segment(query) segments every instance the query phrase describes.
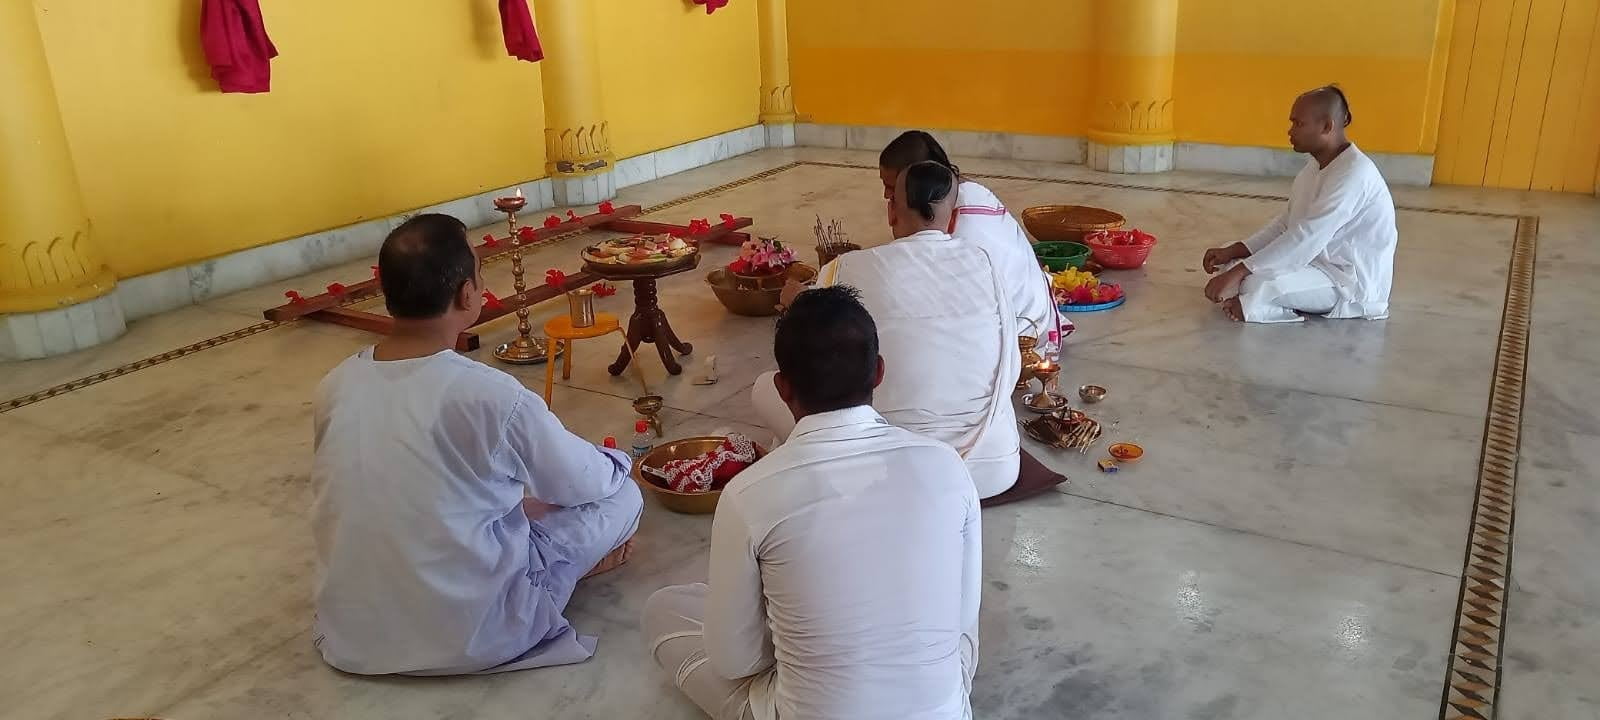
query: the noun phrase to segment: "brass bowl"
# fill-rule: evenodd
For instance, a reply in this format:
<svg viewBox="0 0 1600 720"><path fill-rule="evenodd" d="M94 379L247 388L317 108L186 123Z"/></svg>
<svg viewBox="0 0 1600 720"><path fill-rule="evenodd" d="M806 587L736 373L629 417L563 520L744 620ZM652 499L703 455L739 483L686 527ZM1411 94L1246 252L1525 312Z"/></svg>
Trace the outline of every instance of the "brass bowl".
<svg viewBox="0 0 1600 720"><path fill-rule="evenodd" d="M808 285L814 283L818 274L816 269L803 263L792 264L786 274L770 276L765 287L741 287L740 277L723 268L710 271L706 277L706 282L719 300L730 312L740 316L762 317L775 315L784 284L789 280Z"/></svg>
<svg viewBox="0 0 1600 720"><path fill-rule="evenodd" d="M1107 391L1104 387L1090 384L1081 386L1078 391L1080 398L1086 403L1091 404L1098 403L1106 397Z"/></svg>
<svg viewBox="0 0 1600 720"><path fill-rule="evenodd" d="M659 445L635 463L632 474L637 484L648 494L654 494L663 507L676 512L688 514L709 514L714 512L721 493L721 489L700 493L681 493L658 484L656 480L643 474L642 467L647 466L659 469L671 460L684 460L698 457L720 446L727 438L723 436L701 436L681 439ZM766 451L757 444L756 449L757 460L766 455Z"/></svg>

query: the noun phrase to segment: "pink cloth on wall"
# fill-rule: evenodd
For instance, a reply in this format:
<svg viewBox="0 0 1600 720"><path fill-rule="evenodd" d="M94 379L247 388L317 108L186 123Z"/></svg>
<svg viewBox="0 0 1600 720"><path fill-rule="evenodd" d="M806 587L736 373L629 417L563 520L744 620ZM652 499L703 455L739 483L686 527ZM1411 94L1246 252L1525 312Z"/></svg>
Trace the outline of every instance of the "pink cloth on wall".
<svg viewBox="0 0 1600 720"><path fill-rule="evenodd" d="M499 9L505 46L511 56L529 62L537 62L544 57L526 0L499 0Z"/></svg>
<svg viewBox="0 0 1600 720"><path fill-rule="evenodd" d="M227 93L261 93L270 90L270 60L278 54L265 29L258 0L202 0L200 28L204 54L221 91Z"/></svg>

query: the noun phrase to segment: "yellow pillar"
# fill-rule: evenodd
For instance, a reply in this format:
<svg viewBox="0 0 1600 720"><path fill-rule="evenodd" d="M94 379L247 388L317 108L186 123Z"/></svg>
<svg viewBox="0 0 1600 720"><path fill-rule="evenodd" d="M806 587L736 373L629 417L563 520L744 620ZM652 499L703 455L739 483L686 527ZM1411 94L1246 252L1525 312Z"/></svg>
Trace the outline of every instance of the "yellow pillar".
<svg viewBox="0 0 1600 720"><path fill-rule="evenodd" d="M791 91L787 23L786 0L760 0L758 7L759 36L761 57L761 83L760 122L767 126L768 146L794 146L793 125L796 119Z"/></svg>
<svg viewBox="0 0 1600 720"><path fill-rule="evenodd" d="M54 309L104 295L115 289L115 278L93 244L31 1L27 0L0 0L0 143L0 228L0 314Z"/></svg>
<svg viewBox="0 0 1600 720"><path fill-rule="evenodd" d="M541 64L545 105L547 168L552 180L555 200L558 205L593 204L615 196L615 188L612 173L615 163L601 101L597 45L597 32L592 0L536 0L535 7L541 44L546 52Z"/></svg>
<svg viewBox="0 0 1600 720"><path fill-rule="evenodd" d="M1088 134L1090 167L1098 170L1124 173L1159 172L1172 169L1174 140L1172 96L1178 0L1094 0L1094 28L1097 45Z"/></svg>
<svg viewBox="0 0 1600 720"><path fill-rule="evenodd" d="M117 281L93 243L31 0L0 0L0 358L30 358L69 352L113 338L124 330L122 312L113 294Z"/></svg>

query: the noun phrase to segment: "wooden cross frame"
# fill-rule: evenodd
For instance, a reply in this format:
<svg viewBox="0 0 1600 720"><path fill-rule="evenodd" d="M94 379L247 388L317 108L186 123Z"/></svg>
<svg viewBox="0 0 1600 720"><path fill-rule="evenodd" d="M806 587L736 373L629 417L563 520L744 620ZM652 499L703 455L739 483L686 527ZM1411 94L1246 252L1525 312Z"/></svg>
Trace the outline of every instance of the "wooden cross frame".
<svg viewBox="0 0 1600 720"><path fill-rule="evenodd" d="M729 222L712 223L709 230L693 233L688 225L679 225L635 219L643 212L638 204L616 207L611 213L598 212L550 226L532 226L535 239L524 243L525 248L568 233L576 234L596 230L630 234L673 234L697 245L705 243L739 245L750 239L750 234L738 231L753 224L749 217L738 217ZM295 297L288 303L265 310L262 315L268 320L285 321L302 319L345 326L386 335L392 333L394 322L390 316L353 309L347 304L381 296L381 287L375 273L374 277L348 286L330 287L328 291L309 297ZM601 278L585 270L567 274L565 283L559 288L540 283L527 288L523 293L503 298L493 307L483 306L475 327L596 282ZM511 237L497 237L474 246L474 251L481 262L513 251ZM480 340L476 332L462 332L456 341L456 350L465 352L480 348Z"/></svg>

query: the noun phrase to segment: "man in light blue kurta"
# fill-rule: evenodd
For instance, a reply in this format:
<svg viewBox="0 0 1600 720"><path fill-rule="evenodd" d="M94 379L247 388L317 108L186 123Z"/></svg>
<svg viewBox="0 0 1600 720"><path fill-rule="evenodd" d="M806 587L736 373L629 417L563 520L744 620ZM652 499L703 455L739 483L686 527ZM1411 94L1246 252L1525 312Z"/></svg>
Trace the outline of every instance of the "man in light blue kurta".
<svg viewBox="0 0 1600 720"><path fill-rule="evenodd" d="M329 665L351 673L440 675L506 671L584 661L594 653L596 639L578 635L562 614L578 580L597 566L616 560L637 527L643 500L630 479L627 455L595 446L568 432L540 398L505 373L454 353L454 337L477 320L482 281L462 223L445 215L421 215L398 227L385 242L378 261L386 302L396 321L396 334L344 361L321 382L315 399L314 524L318 556L314 642Z"/></svg>

